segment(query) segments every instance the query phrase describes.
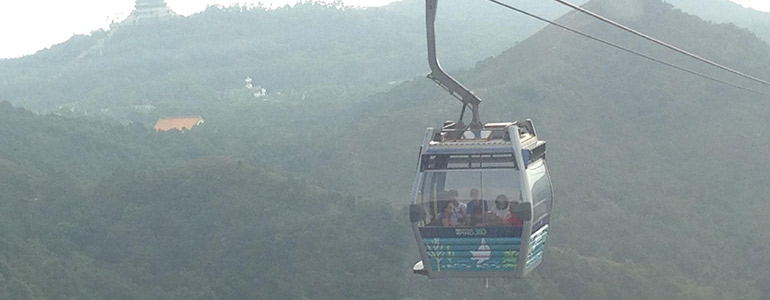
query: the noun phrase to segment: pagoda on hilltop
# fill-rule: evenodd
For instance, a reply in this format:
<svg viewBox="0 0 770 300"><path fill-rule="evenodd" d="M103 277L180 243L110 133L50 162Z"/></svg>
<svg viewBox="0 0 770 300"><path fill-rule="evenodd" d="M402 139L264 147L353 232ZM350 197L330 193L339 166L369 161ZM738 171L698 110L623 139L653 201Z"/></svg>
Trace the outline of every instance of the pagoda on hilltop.
<svg viewBox="0 0 770 300"><path fill-rule="evenodd" d="M164 0L136 0L135 8L126 19L118 23L112 23L106 36L97 41L94 45L79 55L76 59L83 59L83 58L95 55L102 55L104 46L122 26L130 26L148 21L157 20L173 17L178 15L169 8Z"/></svg>
<svg viewBox="0 0 770 300"><path fill-rule="evenodd" d="M143 20L152 19L157 19L172 16L178 15L169 8L164 0L136 0L135 8L129 16L121 23L127 23L138 22Z"/></svg>

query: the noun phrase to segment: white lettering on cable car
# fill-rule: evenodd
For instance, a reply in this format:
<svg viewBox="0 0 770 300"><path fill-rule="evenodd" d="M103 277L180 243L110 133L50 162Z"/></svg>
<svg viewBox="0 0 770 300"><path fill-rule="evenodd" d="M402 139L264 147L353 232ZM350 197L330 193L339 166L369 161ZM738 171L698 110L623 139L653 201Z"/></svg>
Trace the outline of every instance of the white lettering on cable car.
<svg viewBox="0 0 770 300"><path fill-rule="evenodd" d="M456 236L486 236L488 231L484 228L456 228L455 231Z"/></svg>

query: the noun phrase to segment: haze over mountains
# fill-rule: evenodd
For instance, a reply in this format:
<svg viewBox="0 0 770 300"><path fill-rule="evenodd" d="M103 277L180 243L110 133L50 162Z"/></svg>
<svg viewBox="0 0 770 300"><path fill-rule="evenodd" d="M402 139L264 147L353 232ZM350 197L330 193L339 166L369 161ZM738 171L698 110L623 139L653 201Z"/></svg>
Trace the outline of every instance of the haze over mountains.
<svg viewBox="0 0 770 300"><path fill-rule="evenodd" d="M426 73L421 14L398 15L421 2L415 1L366 11L346 11L313 4L279 11L210 10L194 17L132 28L114 37L101 56L75 59L100 37L81 37L32 57L0 63L0 102L0 139L0 298L17 299L493 299L766 299L770 296L768 216L769 175L768 99L673 70L550 26L519 42L486 23L469 22L446 35L442 63L491 56L477 63L457 63L452 73L481 97L483 122L534 119L539 134L549 140L549 163L557 194L552 231L543 265L529 278L517 281L492 280L487 290L479 280L431 281L408 273L417 256L405 214L414 173L415 154L425 130L459 116L459 103L427 79L413 76ZM761 78L770 78L770 47L745 28L702 21L658 0L593 0L586 7L656 37ZM766 89L667 51L573 11L559 18L558 22L704 73L756 89ZM156 133L148 129L159 114L202 114L207 122L186 133ZM281 93L257 99L242 86L245 75ZM154 105L150 112L132 111L135 105ZM38 115L18 107L60 113ZM463 16L450 14L446 20L461 20ZM266 28L251 40L255 28Z"/></svg>
<svg viewBox="0 0 770 300"><path fill-rule="evenodd" d="M740 5L727 0L715 1L710 2L709 5L703 5L703 1L683 0L665 0L684 11L698 16L706 20L722 23L732 23L738 26L749 28L759 37L770 44L770 12L762 12L743 7Z"/></svg>
<svg viewBox="0 0 770 300"><path fill-rule="evenodd" d="M89 36L77 36L68 42L30 57L0 62L0 67L7 71L0 73L0 96L36 111L49 112L61 109L126 121L147 121L159 116L155 111L145 118L133 107L151 105L163 114L188 109L181 113L194 113L210 99L243 86L246 76L252 77L255 85L266 88L269 94L317 94L318 90L385 87L385 83L403 81L423 73L425 49L423 2L411 0L384 7L365 10L339 10L332 5L306 4L273 10L214 7L188 18L168 18L157 24L149 23L119 26L113 33L97 32ZM539 29L543 25L510 14L491 5L478 6L461 2L448 2L442 6L440 40L446 41L445 64L450 69L472 66L478 60L498 53ZM550 17L556 17L567 10L561 7L552 5L541 11ZM468 11L486 17L469 23ZM176 105L184 101L187 106Z"/></svg>

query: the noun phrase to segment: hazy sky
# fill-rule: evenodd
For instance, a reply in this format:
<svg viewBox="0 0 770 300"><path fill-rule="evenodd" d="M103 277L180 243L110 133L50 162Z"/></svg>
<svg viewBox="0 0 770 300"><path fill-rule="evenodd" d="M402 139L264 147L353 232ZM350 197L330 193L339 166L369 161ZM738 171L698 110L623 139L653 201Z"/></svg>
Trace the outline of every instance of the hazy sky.
<svg viewBox="0 0 770 300"><path fill-rule="evenodd" d="M733 2L743 5L744 7L748 7L753 8L757 10L763 11L770 12L770 0L730 0Z"/></svg>
<svg viewBox="0 0 770 300"><path fill-rule="evenodd" d="M94 30L107 27L111 21L119 21L126 17L132 10L136 0L4 0L0 0L0 58L20 57L65 41L75 34L87 34ZM296 0L243 0L239 1L217 0L165 0L169 7L176 12L185 15L189 15L203 10L207 5L216 4L229 5L233 3L255 3L260 2L276 6L280 6L296 2ZM730 0L743 5L765 11L770 11L770 0ZM380 6L397 0L344 0L345 4L360 6Z"/></svg>

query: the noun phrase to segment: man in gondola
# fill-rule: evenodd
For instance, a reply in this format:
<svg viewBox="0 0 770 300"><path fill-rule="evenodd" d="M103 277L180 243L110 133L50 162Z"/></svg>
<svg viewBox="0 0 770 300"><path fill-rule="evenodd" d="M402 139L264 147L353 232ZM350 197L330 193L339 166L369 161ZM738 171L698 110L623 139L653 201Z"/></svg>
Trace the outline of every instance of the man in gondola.
<svg viewBox="0 0 770 300"><path fill-rule="evenodd" d="M454 208L454 223L460 225L464 224L466 220L467 205L459 201L459 194L457 190L452 189L447 192L448 197L450 202Z"/></svg>
<svg viewBox="0 0 770 300"><path fill-rule="evenodd" d="M489 210L486 201L481 199L480 191L474 187L470 192L471 201L467 204L466 211L466 217L465 224L468 226L475 226L484 222L484 216Z"/></svg>
<svg viewBox="0 0 770 300"><path fill-rule="evenodd" d="M511 201L509 204L509 208L510 214L505 220L505 224L512 226L523 226L523 221L520 219L514 214L516 206L519 205L520 202L515 201Z"/></svg>

